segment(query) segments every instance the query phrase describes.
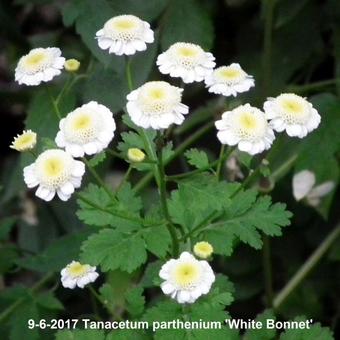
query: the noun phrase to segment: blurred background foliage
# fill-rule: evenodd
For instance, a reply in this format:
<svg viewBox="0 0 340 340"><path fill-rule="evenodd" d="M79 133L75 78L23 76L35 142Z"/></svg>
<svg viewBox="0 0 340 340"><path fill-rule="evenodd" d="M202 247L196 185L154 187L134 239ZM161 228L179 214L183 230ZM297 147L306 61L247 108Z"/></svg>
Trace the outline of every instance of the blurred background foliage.
<svg viewBox="0 0 340 340"><path fill-rule="evenodd" d="M135 86L141 85L145 80L162 78L155 68L155 57L175 41L185 41L196 43L215 54L218 65L237 62L257 80L255 89L234 99L228 99L224 102L210 94L200 84L188 85L183 99L193 112L183 125L174 130L174 144L179 143L198 130L201 125L218 117L224 108L248 102L260 107L266 97L290 91L310 98L322 116L321 127L302 140L280 136L266 157L272 175L253 185L267 191L269 180L274 201L286 202L294 215L292 225L285 230L284 235L272 241L272 259L274 290L279 291L318 245L340 220L339 189L335 190L325 198L317 209L295 202L292 196L291 180L293 173L306 168L316 173L317 184L330 180L339 183L340 132L340 1L336 0L147 0L59 0L1 0L0 5L0 110L1 114L0 241L0 311L18 301L21 307L12 315L5 315L0 325L3 339L52 339L48 332L29 331L22 319L45 317L81 317L92 311L86 291L68 291L51 282L49 291L40 292L40 273L58 272L63 265L78 256L80 243L90 234L75 215L76 205L75 201L42 203L26 190L22 177L22 167L33 160L30 155L21 156L11 151L8 147L14 136L25 127L35 130L41 138L41 148L48 148L56 133L58 126L45 88L19 86L14 81L14 69L19 58L33 47L59 46L66 58L77 58L82 63L76 84L59 105L64 115L78 105L90 100L96 100L109 107L117 116L121 114L128 91L124 71L124 59L110 55L99 49L94 38L96 32L109 17L121 14L134 14L151 23L156 32L156 42L145 52L132 57L132 69ZM340 310L339 283L340 239L279 310L281 319L289 319L301 314L320 321L340 334ZM233 317L253 318L264 309L262 262L261 252L240 245L229 259L216 257L215 270L227 274L235 286L236 299L229 311ZM114 290L109 292L112 300L119 305L124 305L123 293L132 283L135 276L117 272L108 279ZM215 158L219 148L214 130L210 129L195 145ZM126 170L126 162L106 159L100 166L102 171L108 171L112 182ZM245 172L259 162L258 158L251 161L241 154L242 168ZM50 87L57 93L65 80L65 74L56 79ZM181 160L172 163L167 171L177 174L183 165ZM150 188L142 192L146 200L153 201L154 190ZM115 145L121 140L117 133ZM150 291L147 297L153 296L154 292ZM120 131L127 129L119 125Z"/></svg>

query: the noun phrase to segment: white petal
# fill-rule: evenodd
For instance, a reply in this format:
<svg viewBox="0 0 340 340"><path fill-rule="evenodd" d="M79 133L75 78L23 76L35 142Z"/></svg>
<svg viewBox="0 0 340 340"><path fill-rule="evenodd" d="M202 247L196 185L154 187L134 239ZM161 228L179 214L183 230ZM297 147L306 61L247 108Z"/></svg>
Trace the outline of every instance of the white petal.
<svg viewBox="0 0 340 340"><path fill-rule="evenodd" d="M294 198L298 201L305 197L311 190L315 183L315 177L314 173L308 170L304 170L294 175L293 180L293 194Z"/></svg>
<svg viewBox="0 0 340 340"><path fill-rule="evenodd" d="M335 187L335 182L333 181L328 181L319 185L312 189L308 196L309 200L311 198L318 197L322 197L326 195L332 191Z"/></svg>

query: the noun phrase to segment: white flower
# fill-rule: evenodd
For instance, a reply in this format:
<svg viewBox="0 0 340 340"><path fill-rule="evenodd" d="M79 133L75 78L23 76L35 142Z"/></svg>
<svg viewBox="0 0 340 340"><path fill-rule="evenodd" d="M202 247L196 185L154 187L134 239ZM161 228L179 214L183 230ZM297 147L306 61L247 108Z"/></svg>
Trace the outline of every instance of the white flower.
<svg viewBox="0 0 340 340"><path fill-rule="evenodd" d="M249 75L243 70L239 64L235 63L228 66L222 66L215 69L211 74L207 75L205 79L205 83L208 88L209 92L226 96L235 96L239 93L245 92L255 85L253 77Z"/></svg>
<svg viewBox="0 0 340 340"><path fill-rule="evenodd" d="M116 128L115 122L113 118L112 113L108 108L94 101L89 102L71 112L64 118L60 121L59 126L60 130L57 134L55 141L59 147L63 148L74 157L81 157L85 154L92 155L100 152L108 146L114 136L114 132Z"/></svg>
<svg viewBox="0 0 340 340"><path fill-rule="evenodd" d="M205 241L200 241L202 242L197 242L194 246L193 250L195 255L198 257L205 259L209 257L213 254L213 247L210 243Z"/></svg>
<svg viewBox="0 0 340 340"><path fill-rule="evenodd" d="M61 70L64 66L65 58L61 56L61 51L59 48L51 47L49 48L36 48L32 50L25 56L21 57L15 70L15 79L19 84L34 85L38 85L42 82L47 82L53 79L57 75L61 74Z"/></svg>
<svg viewBox="0 0 340 340"><path fill-rule="evenodd" d="M286 93L274 98L269 98L264 104L264 109L267 119L271 119L270 123L274 130L281 132L285 130L289 136L296 136L300 138L305 137L308 133L317 128L320 123L321 118L317 111L306 99L295 94Z"/></svg>
<svg viewBox="0 0 340 340"><path fill-rule="evenodd" d="M186 83L198 82L203 81L206 76L212 72L215 65L215 57L210 53L205 51L198 45L190 43L178 42L169 47L169 49L158 56L157 60L157 64L159 67L159 71L164 74L168 74L172 77L180 77Z"/></svg>
<svg viewBox="0 0 340 340"><path fill-rule="evenodd" d="M152 43L154 40L154 33L150 28L150 24L133 15L120 15L110 19L105 23L103 28L96 33L99 47L104 50L109 49L109 53L113 53L117 55L132 55L136 53L136 51L143 51L147 49L146 43Z"/></svg>
<svg viewBox="0 0 340 340"><path fill-rule="evenodd" d="M73 159L71 155L62 150L56 149L50 149L40 154L34 163L24 168L24 180L29 189L38 186L36 192L36 196L46 201L52 200L56 193L62 201L66 201L70 198L75 189L80 187L82 177L85 172L85 165L80 161Z"/></svg>
<svg viewBox="0 0 340 340"><path fill-rule="evenodd" d="M188 252L183 252L178 259L171 259L163 265L159 273L160 277L165 280L161 285L161 288L164 294L169 295L180 303L193 303L202 295L207 294L210 290L212 285L215 280L215 276L210 266L207 261L200 261L198 260Z"/></svg>
<svg viewBox="0 0 340 340"><path fill-rule="evenodd" d="M215 122L216 128L219 130L217 136L221 143L233 146L237 144L240 151L244 151L252 155L259 153L267 149L269 149L275 137L272 129L269 125L265 117L264 113L260 110L247 104L246 105L242 105L236 108L231 111L227 111L222 114L222 119Z"/></svg>
<svg viewBox="0 0 340 340"><path fill-rule="evenodd" d="M87 284L95 281L99 275L96 271L96 267L93 267L87 264L83 265L76 261L73 261L61 270L61 280L63 287L73 289L77 286L80 288L84 288Z"/></svg>
<svg viewBox="0 0 340 340"><path fill-rule="evenodd" d="M25 129L21 134L14 138L14 140L10 146L10 148L14 149L17 151L22 152L26 151L31 150L35 147L37 139L37 134L30 130L25 131Z"/></svg>
<svg viewBox="0 0 340 340"><path fill-rule="evenodd" d="M298 201L305 198L308 204L314 207L318 206L321 202L321 198L325 196L333 190L336 184L332 181L327 181L317 186L314 186L316 181L314 173L308 170L304 170L295 174L293 178L293 194L294 198Z"/></svg>
<svg viewBox="0 0 340 340"><path fill-rule="evenodd" d="M146 83L137 89L128 94L127 99L127 110L133 122L137 125L144 128L163 129L168 127L174 123L178 125L184 121L184 115L188 113L189 110L187 106L181 103L183 89L173 86L166 82L162 81L154 81Z"/></svg>

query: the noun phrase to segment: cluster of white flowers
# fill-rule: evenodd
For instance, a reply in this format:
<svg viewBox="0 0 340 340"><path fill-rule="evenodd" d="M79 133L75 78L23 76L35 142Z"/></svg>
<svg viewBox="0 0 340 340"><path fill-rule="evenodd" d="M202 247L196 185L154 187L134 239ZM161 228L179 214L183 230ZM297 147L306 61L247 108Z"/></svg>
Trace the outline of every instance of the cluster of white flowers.
<svg viewBox="0 0 340 340"><path fill-rule="evenodd" d="M74 158L97 154L107 147L113 138L116 127L112 112L102 104L92 101L79 107L60 120L58 132L54 140L60 149L52 149L42 152L31 165L24 168L24 180L29 188L37 187L36 196L49 202L56 195L65 202L80 185L85 171L85 163ZM283 93L276 98L268 98L263 107L263 111L248 104L242 105L223 113L221 119L215 122L217 137L221 143L233 146L237 145L239 150L255 155L269 149L275 138L274 131L281 132L285 130L289 136L295 136L302 138L319 126L321 117L311 103L296 94ZM201 46L188 42L177 42L158 56L156 63L161 73L171 77L180 78L184 83L203 82L210 93L226 96L234 96L247 91L255 85L253 77L249 75L236 63L217 67L213 53L204 51ZM150 81L127 94L127 111L132 121L141 128L166 129L172 124L182 125L185 116L189 111L188 106L182 103L182 88L176 87L165 81ZM215 280L215 276L207 260L198 260L188 252L183 252L178 259L171 259L162 266L159 275L164 281L161 285L162 292L181 303L194 303L201 295L208 294ZM154 33L148 23L133 15L121 15L109 19L95 35L100 48L116 55L132 55L139 51L144 51L154 40ZM65 60L59 48L35 48L20 59L15 71L15 79L19 84L38 85L42 82L48 82L61 73L62 68L69 72L76 72L81 64L75 59ZM295 175L293 181L294 196L298 200L305 198L312 205L317 206L321 198L333 189L334 183L326 182L314 188L315 175L307 170ZM64 287L73 289L77 286L81 288L97 279L98 275L95 267L73 261L61 271L61 280ZM29 130L17 136L10 147L19 151L32 151L36 144L36 134ZM194 247L193 252L198 258L209 259L213 252L213 248L208 242L200 241ZM127 151L130 163L142 162L146 156L142 150L132 148Z"/></svg>

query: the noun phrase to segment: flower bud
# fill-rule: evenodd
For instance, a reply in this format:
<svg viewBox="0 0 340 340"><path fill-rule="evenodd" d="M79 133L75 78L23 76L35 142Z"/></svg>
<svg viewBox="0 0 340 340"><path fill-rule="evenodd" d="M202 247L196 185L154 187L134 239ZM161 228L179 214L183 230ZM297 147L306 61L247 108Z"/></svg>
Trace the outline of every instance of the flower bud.
<svg viewBox="0 0 340 340"><path fill-rule="evenodd" d="M80 62L78 60L74 59L69 59L65 61L64 66L66 70L66 71L70 72L74 72L78 71L78 70L80 66Z"/></svg>
<svg viewBox="0 0 340 340"><path fill-rule="evenodd" d="M211 256L213 252L213 248L211 244L205 241L202 241L195 244L193 250L195 255L198 257L205 259Z"/></svg>
<svg viewBox="0 0 340 340"><path fill-rule="evenodd" d="M15 151L24 152L30 150L31 150L35 147L37 139L37 134L30 130L25 131L24 129L23 133L14 138L14 140L10 146L10 148L17 150Z"/></svg>
<svg viewBox="0 0 340 340"><path fill-rule="evenodd" d="M137 148L129 148L128 151L127 156L128 154L128 159L132 162L139 163L137 162L142 162L145 158L145 153L139 149Z"/></svg>

